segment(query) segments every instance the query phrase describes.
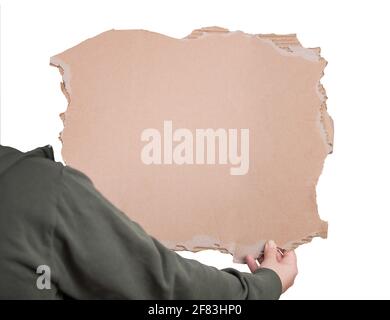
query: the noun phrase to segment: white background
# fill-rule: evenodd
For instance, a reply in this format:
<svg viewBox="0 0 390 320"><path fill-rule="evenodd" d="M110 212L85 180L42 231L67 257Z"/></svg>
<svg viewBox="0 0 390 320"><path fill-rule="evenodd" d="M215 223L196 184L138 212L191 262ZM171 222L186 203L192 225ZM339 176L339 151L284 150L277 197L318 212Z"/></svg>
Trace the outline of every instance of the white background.
<svg viewBox="0 0 390 320"><path fill-rule="evenodd" d="M56 68L49 67L49 57L109 29L145 29L183 38L195 28L214 25L252 33L297 33L302 44L307 47L322 47L322 54L329 62L322 80L328 95L328 110L335 122L335 142L334 153L328 157L317 188L319 211L323 219L329 221L329 240L316 239L311 243L297 249L300 272L294 286L282 298L289 299L389 298L390 274L389 239L390 229L390 169L390 112L389 97L390 57L389 34L390 26L388 1L200 1L53 1L1 1L1 143L26 151L41 145L52 144L59 160L61 146L57 138L62 126L58 114L66 109L66 100L60 90L60 76ZM196 254L186 253L187 257L195 257L201 261L221 268L232 265L230 256L209 251ZM248 270L242 265L234 265L241 270Z"/></svg>

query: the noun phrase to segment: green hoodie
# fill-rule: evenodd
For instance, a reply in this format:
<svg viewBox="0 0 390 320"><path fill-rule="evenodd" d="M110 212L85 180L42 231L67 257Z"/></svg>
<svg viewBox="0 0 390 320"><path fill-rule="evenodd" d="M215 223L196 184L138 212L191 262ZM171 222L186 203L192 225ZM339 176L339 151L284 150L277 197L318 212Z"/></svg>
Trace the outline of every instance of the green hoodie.
<svg viewBox="0 0 390 320"><path fill-rule="evenodd" d="M281 293L281 282L277 274L269 269L259 269L253 274L240 272L232 268L220 270L183 257L168 249L144 231L140 225L130 219L103 197L94 187L89 178L79 171L54 161L53 151L50 146L35 149L26 153L0 145L0 299L61 299L65 298L86 299L278 299Z"/></svg>

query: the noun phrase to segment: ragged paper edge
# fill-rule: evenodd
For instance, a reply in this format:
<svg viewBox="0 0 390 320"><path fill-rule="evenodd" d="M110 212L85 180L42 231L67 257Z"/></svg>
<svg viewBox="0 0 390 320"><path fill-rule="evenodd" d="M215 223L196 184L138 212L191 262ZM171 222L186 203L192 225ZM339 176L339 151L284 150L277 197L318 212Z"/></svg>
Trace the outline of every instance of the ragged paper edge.
<svg viewBox="0 0 390 320"><path fill-rule="evenodd" d="M249 245L238 244L233 242L226 242L216 238L205 235L194 236L191 240L179 242L175 241L164 240L160 241L168 248L175 251L190 251L194 253L205 250L215 250L225 254L229 254L232 255L234 263L246 263L245 257L248 255L259 258L263 255L266 240L260 240L253 244ZM315 237L327 238L328 225L326 221L321 221L320 230L309 234L306 236L296 241L292 241L278 246L281 250L289 251L295 249L301 245L311 242Z"/></svg>
<svg viewBox="0 0 390 320"><path fill-rule="evenodd" d="M50 65L58 68L59 71L62 77L62 81L60 83L60 87L61 91L64 95L67 101L67 105L65 111L59 114L60 119L62 120L63 126L65 129L66 121L66 113L71 103L70 91L67 88L67 84L69 81L69 76L68 72L65 76L65 71L62 63L54 61L56 60L52 57L50 61ZM59 140L63 143L62 137L62 133L63 131L62 130L59 134ZM65 159L63 158L64 161L66 163Z"/></svg>
<svg viewBox="0 0 390 320"><path fill-rule="evenodd" d="M333 152L334 127L332 118L328 115L326 102L327 98L325 89L321 82L327 62L320 54L322 49L318 48L304 48L298 40L295 34L280 35L274 34L248 34L241 31L236 31L232 32L227 29L215 26L211 26L194 30L187 36L182 39L174 38L176 40L195 39L214 34L224 34L241 33L247 36L257 38L262 41L273 44L275 49L288 55L292 55L313 61L322 62L322 69L316 89L320 100L319 111L320 116L319 123L323 134L323 138L329 154ZM204 236L198 235L187 241L178 241L160 240L168 248L177 251L186 251L197 252L209 249L231 254L235 263L245 263L245 256L250 255L254 257L259 257L263 254L264 246L267 240L260 240L254 244L250 245L245 245L233 243L227 243L221 240L208 236ZM50 58L50 65L58 68L62 77L62 81L60 84L61 89L67 100L67 109L59 115L65 129L66 123L66 114L71 104L71 74L67 65L56 56ZM328 228L328 222L320 220L320 230L310 233L299 239L280 245L280 248L284 250L293 250L303 244L311 242L316 237L327 238ZM63 130L59 135L59 139L62 143L62 136ZM171 38L162 34L156 33L158 36ZM62 154L65 164L66 160Z"/></svg>

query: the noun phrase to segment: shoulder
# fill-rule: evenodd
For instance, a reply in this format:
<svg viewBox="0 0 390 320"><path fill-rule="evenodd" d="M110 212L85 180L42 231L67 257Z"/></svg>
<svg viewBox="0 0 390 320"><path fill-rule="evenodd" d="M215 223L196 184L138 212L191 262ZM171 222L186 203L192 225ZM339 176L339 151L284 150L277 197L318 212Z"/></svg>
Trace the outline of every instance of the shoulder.
<svg viewBox="0 0 390 320"><path fill-rule="evenodd" d="M60 188L63 165L48 158L23 156L18 159L3 172L0 177L0 184L1 192L0 207L2 214L17 219L22 218L27 220L40 220L53 214Z"/></svg>

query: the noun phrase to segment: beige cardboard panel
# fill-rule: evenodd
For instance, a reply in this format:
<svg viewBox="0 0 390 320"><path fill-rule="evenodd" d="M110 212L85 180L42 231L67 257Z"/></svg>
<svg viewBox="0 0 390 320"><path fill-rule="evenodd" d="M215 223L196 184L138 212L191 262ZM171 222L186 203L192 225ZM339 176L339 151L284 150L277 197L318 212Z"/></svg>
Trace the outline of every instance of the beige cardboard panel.
<svg viewBox="0 0 390 320"><path fill-rule="evenodd" d="M266 240L273 239L283 248L292 249L316 236L326 237L327 224L320 220L317 212L315 188L327 154L333 150L333 123L326 110L326 94L319 82L326 64L318 48L304 49L294 35L250 35L215 27L196 30L184 39L176 39L143 30L113 30L105 32L51 58L51 63L59 68L63 76L62 89L68 100L68 108L62 116L64 127L61 137L63 144L62 154L66 163L86 173L102 193L132 219L140 223L146 231L172 249L197 251L206 248L213 248L233 254L235 262L242 262L246 254L259 255ZM172 124L172 134L185 132L193 135L193 164L176 164L175 159L181 159L179 149L172 164L144 164L140 153L148 142L140 140L144 129L157 129L162 135L162 161L170 157L164 157L164 145L168 152L171 141L173 150L181 143L164 137L164 120L167 128ZM209 128L218 131L230 152L229 143L248 129L248 158L243 151L241 163L233 164L228 153L224 164L224 143L216 144L216 164L199 164L196 160L196 130ZM238 142L238 155L245 149L246 134ZM190 140L187 140L186 159L191 159ZM249 163L247 172L244 159ZM219 146L223 149L218 157Z"/></svg>

